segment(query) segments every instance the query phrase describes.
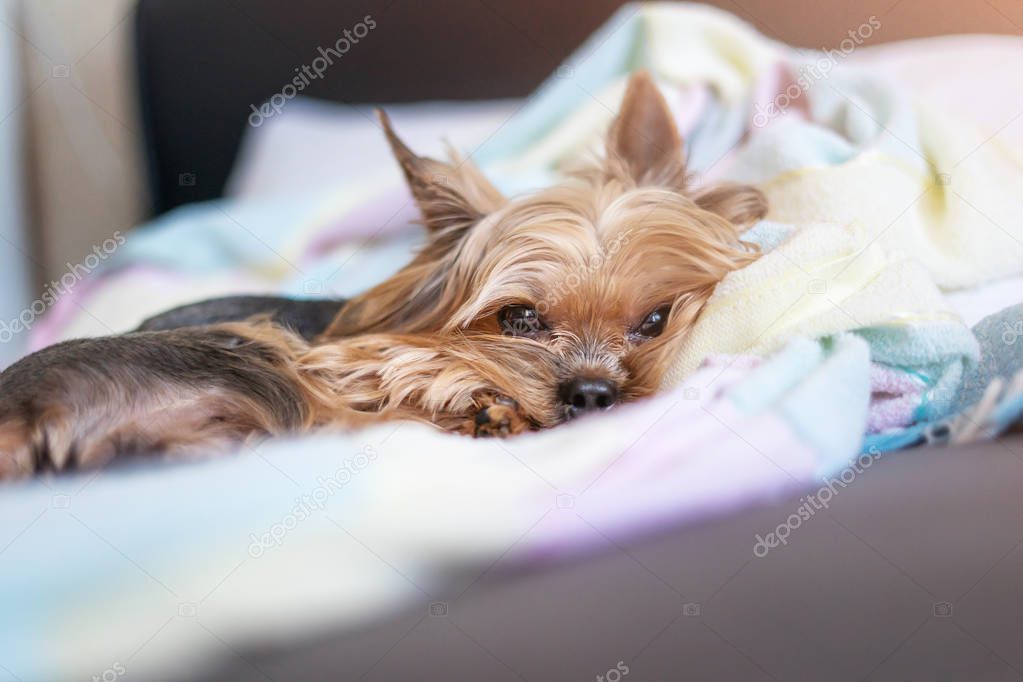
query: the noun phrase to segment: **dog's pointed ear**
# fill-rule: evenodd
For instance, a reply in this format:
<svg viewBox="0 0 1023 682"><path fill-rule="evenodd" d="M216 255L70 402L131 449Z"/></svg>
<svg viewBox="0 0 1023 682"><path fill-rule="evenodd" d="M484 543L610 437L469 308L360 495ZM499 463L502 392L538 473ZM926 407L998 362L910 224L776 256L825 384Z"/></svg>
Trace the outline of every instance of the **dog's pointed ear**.
<svg viewBox="0 0 1023 682"><path fill-rule="evenodd" d="M469 161L460 158L451 150L452 163L447 163L415 155L396 134L386 113L381 109L376 110L377 115L395 158L399 163L411 192L420 210L425 225L431 232L457 230L467 228L504 204L506 200L496 188L487 181L480 170Z"/></svg>
<svg viewBox="0 0 1023 682"><path fill-rule="evenodd" d="M655 184L682 187L685 180L685 165L681 138L668 105L647 71L638 71L630 77L619 113L610 128L606 144L607 158L610 167L622 170L638 184Z"/></svg>

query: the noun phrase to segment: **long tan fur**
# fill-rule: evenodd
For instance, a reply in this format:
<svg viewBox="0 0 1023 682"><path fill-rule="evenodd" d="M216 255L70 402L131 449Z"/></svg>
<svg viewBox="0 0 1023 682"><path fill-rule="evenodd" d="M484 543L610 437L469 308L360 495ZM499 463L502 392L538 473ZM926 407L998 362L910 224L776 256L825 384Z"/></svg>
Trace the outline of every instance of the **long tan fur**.
<svg viewBox="0 0 1023 682"><path fill-rule="evenodd" d="M679 134L666 104L646 73L631 78L620 112L607 135L603 159L581 163L557 186L510 200L502 196L469 161L454 156L448 163L417 156L398 138L384 113L380 122L420 210L429 237L423 249L398 274L347 303L323 335L310 344L266 320L173 332L149 332L44 350L0 375L0 478L25 475L37 470L96 466L123 452L144 449L175 453L199 452L214 445L319 428L347 428L385 420L414 419L460 433L501 436L554 425L573 414L562 387L579 377L601 382L621 403L656 391L675 353L722 277L756 259L757 252L738 238L743 228L766 214L766 201L756 188L735 184L692 189ZM525 307L535 312L534 328L508 328L506 312ZM133 352L139 361L132 366L121 361Z"/></svg>

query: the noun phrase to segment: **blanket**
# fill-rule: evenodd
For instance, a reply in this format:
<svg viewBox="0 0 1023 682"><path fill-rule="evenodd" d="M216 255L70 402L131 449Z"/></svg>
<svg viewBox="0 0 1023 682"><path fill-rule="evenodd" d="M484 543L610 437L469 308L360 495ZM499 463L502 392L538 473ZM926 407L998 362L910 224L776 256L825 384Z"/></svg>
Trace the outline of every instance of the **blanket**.
<svg viewBox="0 0 1023 682"><path fill-rule="evenodd" d="M58 478L0 496L0 547L0 661L22 680L49 680L96 675L118 662L142 680L167 674L169 664L179 678L224 647L249 637L285 641L319 627L365 622L445 588L458 594L499 558L506 568L561 560L673 524L691 522L800 489L844 466L855 454L869 396L867 343L849 334L828 347L801 339L761 364L719 355L680 386L642 405L629 405L606 416L507 441L480 441L438 435L419 423L388 424L350 436L323 435L295 442L271 441L240 457L181 467L114 471L99 477Z"/></svg>
<svg viewBox="0 0 1023 682"><path fill-rule="evenodd" d="M470 441L409 424L262 444L233 457L185 467L143 467L104 474L30 482L0 498L0 661L23 680L95 675L128 658L133 673L144 678L251 638L287 639L321 626L366 621L503 560L514 566L574 556L603 542L709 517L809 486L856 463L914 442L993 437L1019 419L1021 409L1019 308L1007 310L969 330L948 305L944 292L1023 270L1018 163L974 130L904 97L896 87L841 64L841 54L812 57L766 39L730 15L701 6L647 4L624 7L472 155L505 192L527 190L555 180L564 161L597 144L615 111L627 73L643 66L655 76L679 120L692 168L710 178L760 182L770 198L773 212L746 235L765 255L721 284L675 362L660 396L586 420L504 442ZM32 329L37 346L65 336L127 329L137 323L140 298L155 310L217 292L274 290L295 295L351 294L390 275L416 243L413 206L404 188L368 175L364 183L312 195L238 204L226 201L181 209L141 229Z"/></svg>

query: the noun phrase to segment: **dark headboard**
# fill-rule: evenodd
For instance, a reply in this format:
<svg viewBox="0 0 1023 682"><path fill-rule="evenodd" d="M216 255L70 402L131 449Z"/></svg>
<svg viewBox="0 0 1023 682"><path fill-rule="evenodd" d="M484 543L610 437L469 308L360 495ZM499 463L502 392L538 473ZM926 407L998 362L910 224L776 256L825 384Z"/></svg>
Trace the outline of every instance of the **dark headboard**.
<svg viewBox="0 0 1023 682"><path fill-rule="evenodd" d="M277 93L297 75L295 70L311 62L369 15L377 25L303 91L303 95L345 103L398 102L428 99L468 99L525 96L621 4L622 0L454 0L442 2L347 0L138 0L135 25L138 89L153 213L161 213L179 205L221 196L252 109Z"/></svg>

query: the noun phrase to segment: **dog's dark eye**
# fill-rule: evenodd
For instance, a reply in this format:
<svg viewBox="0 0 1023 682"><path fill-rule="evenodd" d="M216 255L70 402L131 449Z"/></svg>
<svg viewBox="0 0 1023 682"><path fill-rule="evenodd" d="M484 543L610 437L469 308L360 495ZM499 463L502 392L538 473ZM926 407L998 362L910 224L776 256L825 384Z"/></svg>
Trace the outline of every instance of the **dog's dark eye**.
<svg viewBox="0 0 1023 682"><path fill-rule="evenodd" d="M501 309L498 315L499 322L504 333L512 336L527 337L533 337L548 329L534 308L524 305L512 305Z"/></svg>
<svg viewBox="0 0 1023 682"><path fill-rule="evenodd" d="M671 305L664 305L651 312L640 324L634 331L633 334L639 337L648 338L653 338L659 336L663 331L665 326L671 309Z"/></svg>

